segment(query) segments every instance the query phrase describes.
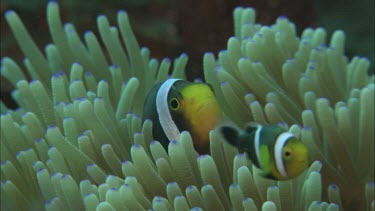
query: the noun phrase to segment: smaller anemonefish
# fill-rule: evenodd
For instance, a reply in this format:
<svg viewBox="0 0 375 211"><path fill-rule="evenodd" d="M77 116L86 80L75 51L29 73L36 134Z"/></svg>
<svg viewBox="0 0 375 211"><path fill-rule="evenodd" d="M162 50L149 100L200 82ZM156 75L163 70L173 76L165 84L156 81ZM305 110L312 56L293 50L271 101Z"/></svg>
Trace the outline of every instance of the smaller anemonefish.
<svg viewBox="0 0 375 211"><path fill-rule="evenodd" d="M154 139L160 142L167 151L169 142L173 140L178 140L182 131L187 131L191 134L195 150L200 154L207 154L210 150L210 146L209 133L222 118L222 113L212 88L208 83L192 82L180 79L171 78L162 83L156 84L149 92L145 101L143 115L143 120L148 119L152 120L153 124L152 130Z"/></svg>
<svg viewBox="0 0 375 211"><path fill-rule="evenodd" d="M244 131L238 131L238 129L231 126L225 126L223 125L218 127L219 131L227 142L242 151L247 153L248 157L253 163L257 167L263 171L262 176L266 178L277 180L286 180L299 176L308 166L308 149L304 144L291 133L276 125L270 125L262 126L255 123L247 124Z"/></svg>

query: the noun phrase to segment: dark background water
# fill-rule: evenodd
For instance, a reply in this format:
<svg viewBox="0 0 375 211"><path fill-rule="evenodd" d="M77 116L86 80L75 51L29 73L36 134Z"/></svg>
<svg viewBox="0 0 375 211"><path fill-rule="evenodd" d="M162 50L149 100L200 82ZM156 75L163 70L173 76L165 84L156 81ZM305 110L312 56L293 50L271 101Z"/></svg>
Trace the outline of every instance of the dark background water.
<svg viewBox="0 0 375 211"><path fill-rule="evenodd" d="M202 65L203 54L208 51L217 54L221 49L225 49L228 38L233 35L233 24L232 13L234 8L238 6L252 6L257 12L256 22L266 25L273 24L276 18L281 15L286 16L296 24L299 36L304 28L322 26L328 31L328 43L333 30L342 29L346 34L346 55L350 58L354 55L368 57L372 62L370 73L374 73L374 0L333 0L329 1L321 0L314 1L302 0L254 0L250 1L238 0L193 0L189 1L175 0L122 0L88 1L64 0L59 2L62 21L74 23L78 32L82 34L87 30L92 30L97 35L96 17L100 14L105 14L110 20L112 25L117 25L116 16L118 10L124 9L128 12L133 29L141 46L147 46L151 51L151 56L160 59L165 57L174 58L184 52L189 55L189 61L187 67L187 73L189 79L203 76ZM22 65L23 56L4 18L4 12L10 9L16 10L37 44L42 50L51 40L46 21L46 0L1 0L1 57L6 56L10 57ZM5 79L1 78L1 98L8 106L13 108L17 106L10 100L9 92L13 89Z"/></svg>

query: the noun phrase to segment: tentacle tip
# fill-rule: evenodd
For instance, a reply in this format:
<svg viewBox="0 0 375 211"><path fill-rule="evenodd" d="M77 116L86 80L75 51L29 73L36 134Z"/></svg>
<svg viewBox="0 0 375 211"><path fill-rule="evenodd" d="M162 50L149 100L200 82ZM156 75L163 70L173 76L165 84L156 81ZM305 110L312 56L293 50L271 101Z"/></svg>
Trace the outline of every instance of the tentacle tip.
<svg viewBox="0 0 375 211"><path fill-rule="evenodd" d="M315 204L320 205L322 203L319 201L314 201Z"/></svg>
<svg viewBox="0 0 375 211"><path fill-rule="evenodd" d="M74 101L81 102L87 100L85 97L79 97L75 99L74 100Z"/></svg>
<svg viewBox="0 0 375 211"><path fill-rule="evenodd" d="M12 114L11 113L8 109L7 111L6 111L1 114L1 118L3 118Z"/></svg>
<svg viewBox="0 0 375 211"><path fill-rule="evenodd" d="M13 10L7 10L5 13L6 18L7 17L11 15L15 14L17 13Z"/></svg>
<svg viewBox="0 0 375 211"><path fill-rule="evenodd" d="M243 201L246 202L254 201L250 198L246 197Z"/></svg>
<svg viewBox="0 0 375 211"><path fill-rule="evenodd" d="M87 70L84 74L86 77L91 76L92 76L92 73L88 71Z"/></svg>
<svg viewBox="0 0 375 211"><path fill-rule="evenodd" d="M334 189L337 189L339 187L335 184L331 184L330 187Z"/></svg>
<svg viewBox="0 0 375 211"><path fill-rule="evenodd" d="M283 127L287 127L288 126L286 122L279 122L278 125Z"/></svg>
<svg viewBox="0 0 375 211"><path fill-rule="evenodd" d="M121 67L117 64L113 64L109 67L115 69L119 69Z"/></svg>
<svg viewBox="0 0 375 211"><path fill-rule="evenodd" d="M239 156L237 157L241 158L245 157L245 153L239 153L235 156Z"/></svg>
<svg viewBox="0 0 375 211"><path fill-rule="evenodd" d="M192 190L196 188L194 185L190 185L186 188L189 190Z"/></svg>
<svg viewBox="0 0 375 211"><path fill-rule="evenodd" d="M273 185L268 187L271 189L278 189L278 186Z"/></svg>
<svg viewBox="0 0 375 211"><path fill-rule="evenodd" d="M97 17L97 20L101 19L106 18L106 15L103 13L99 13Z"/></svg>
<svg viewBox="0 0 375 211"><path fill-rule="evenodd" d="M252 101L250 104L250 105L254 105L259 104L259 101L255 100L256 101Z"/></svg>
<svg viewBox="0 0 375 211"><path fill-rule="evenodd" d="M31 112L23 112L21 116L23 118Z"/></svg>
<svg viewBox="0 0 375 211"><path fill-rule="evenodd" d="M109 144L107 142L105 145L104 143L101 147L101 149L109 148L113 147ZM113 175L109 175L109 177L111 176Z"/></svg>
<svg viewBox="0 0 375 211"><path fill-rule="evenodd" d="M209 157L209 155L207 154L203 154L198 156L199 159L203 159Z"/></svg>
<svg viewBox="0 0 375 211"><path fill-rule="evenodd" d="M212 55L213 57L214 53L210 51L206 52L205 55L206 55L209 56L207 55L211 56Z"/></svg>
<svg viewBox="0 0 375 211"><path fill-rule="evenodd" d="M56 79L61 77L61 74L58 72L54 74L53 73L52 78Z"/></svg>
<svg viewBox="0 0 375 211"><path fill-rule="evenodd" d="M321 165L323 164L321 160L316 160L317 163Z"/></svg>
<svg viewBox="0 0 375 211"><path fill-rule="evenodd" d="M53 172L51 175L51 180L54 176L55 177L59 175L59 172Z"/></svg>
<svg viewBox="0 0 375 211"><path fill-rule="evenodd" d="M67 179L69 176L69 174L63 174L61 177L61 179Z"/></svg>
<svg viewBox="0 0 375 211"><path fill-rule="evenodd" d="M195 77L194 82L202 83L203 81L203 79L201 78L196 78Z"/></svg>
<svg viewBox="0 0 375 211"><path fill-rule="evenodd" d="M228 83L230 82L224 81L223 82L222 81L220 85L222 86L226 86L230 84Z"/></svg>
<svg viewBox="0 0 375 211"><path fill-rule="evenodd" d="M124 9L120 9L118 12L119 15L127 15L127 11Z"/></svg>
<svg viewBox="0 0 375 211"><path fill-rule="evenodd" d="M6 164L10 161L7 160L5 160L1 162L1 166L7 165Z"/></svg>
<svg viewBox="0 0 375 211"><path fill-rule="evenodd" d="M90 197L90 196L95 194L92 193L88 193L83 197Z"/></svg>
<svg viewBox="0 0 375 211"><path fill-rule="evenodd" d="M50 125L47 127L47 131L51 129L56 129L58 127L54 125Z"/></svg>
<svg viewBox="0 0 375 211"><path fill-rule="evenodd" d="M339 206L337 203L333 202L331 203L330 204L330 205L338 208Z"/></svg>
<svg viewBox="0 0 375 211"><path fill-rule="evenodd" d="M150 145L156 145L158 141L154 140L152 141L151 141Z"/></svg>
<svg viewBox="0 0 375 211"><path fill-rule="evenodd" d="M94 163L90 163L92 164L88 164L87 167L87 168L91 168L95 166L97 164Z"/></svg>
<svg viewBox="0 0 375 211"><path fill-rule="evenodd" d="M132 147L132 148L137 149L141 149L142 148L141 145L137 144L134 144Z"/></svg>
<svg viewBox="0 0 375 211"><path fill-rule="evenodd" d="M223 54L229 52L225 49L222 50L221 51L220 49L219 54Z"/></svg>
<svg viewBox="0 0 375 211"><path fill-rule="evenodd" d="M55 103L55 106L59 106L59 105L63 104L63 102L59 101Z"/></svg>
<svg viewBox="0 0 375 211"><path fill-rule="evenodd" d="M33 80L30 80L29 84L31 85L39 82L39 80L35 79L31 79Z"/></svg>
<svg viewBox="0 0 375 211"><path fill-rule="evenodd" d="M56 149L54 146L49 146L48 151Z"/></svg>
<svg viewBox="0 0 375 211"><path fill-rule="evenodd" d="M263 33L257 32L257 33L254 35L259 37L262 38L264 37Z"/></svg>
<svg viewBox="0 0 375 211"><path fill-rule="evenodd" d="M38 169L37 172L38 173L45 171L46 169L42 167L43 168Z"/></svg>
<svg viewBox="0 0 375 211"><path fill-rule="evenodd" d="M237 11L235 10L239 11L237 10L243 10L245 8L241 6L237 6L237 8L236 6L234 10Z"/></svg>
<svg viewBox="0 0 375 211"><path fill-rule="evenodd" d="M371 59L368 57L362 57L364 61L365 60L367 62L371 62Z"/></svg>
<svg viewBox="0 0 375 211"><path fill-rule="evenodd" d="M229 187L234 188L238 188L238 184L231 184L231 186Z"/></svg>
<svg viewBox="0 0 375 211"><path fill-rule="evenodd" d="M47 206L51 204L52 204L56 197L54 197L50 199L45 202L46 207Z"/></svg>

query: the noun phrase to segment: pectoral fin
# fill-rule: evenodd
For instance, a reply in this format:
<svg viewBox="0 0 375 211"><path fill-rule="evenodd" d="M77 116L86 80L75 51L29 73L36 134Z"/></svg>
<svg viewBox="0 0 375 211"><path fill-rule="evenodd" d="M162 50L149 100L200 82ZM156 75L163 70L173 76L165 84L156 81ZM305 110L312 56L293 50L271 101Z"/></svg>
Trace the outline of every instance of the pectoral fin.
<svg viewBox="0 0 375 211"><path fill-rule="evenodd" d="M265 175L271 174L272 168L270 160L271 160L271 156L268 148L267 145L261 145L260 150L260 166Z"/></svg>

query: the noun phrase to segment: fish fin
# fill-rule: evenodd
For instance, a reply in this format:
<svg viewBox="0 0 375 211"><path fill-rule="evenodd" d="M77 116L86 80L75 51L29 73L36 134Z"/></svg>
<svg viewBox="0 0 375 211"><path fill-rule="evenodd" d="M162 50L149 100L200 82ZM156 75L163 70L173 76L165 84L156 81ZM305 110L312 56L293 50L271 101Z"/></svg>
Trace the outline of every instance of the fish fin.
<svg viewBox="0 0 375 211"><path fill-rule="evenodd" d="M250 134L250 133L255 132L258 128L258 127L262 125L259 124L254 122L250 122L246 124L245 127L245 131Z"/></svg>
<svg viewBox="0 0 375 211"><path fill-rule="evenodd" d="M270 161L271 157L269 153L269 149L268 149L267 145L261 145L260 150L260 166L264 173L266 174L270 174L272 170L272 168L269 161Z"/></svg>
<svg viewBox="0 0 375 211"><path fill-rule="evenodd" d="M222 126L220 129L220 131L226 141L230 144L237 147L238 137L239 132L234 128L232 127L226 126Z"/></svg>
<svg viewBox="0 0 375 211"><path fill-rule="evenodd" d="M277 180L277 178L275 178L272 174L263 172L262 172L258 174L264 178L266 178L272 180Z"/></svg>

